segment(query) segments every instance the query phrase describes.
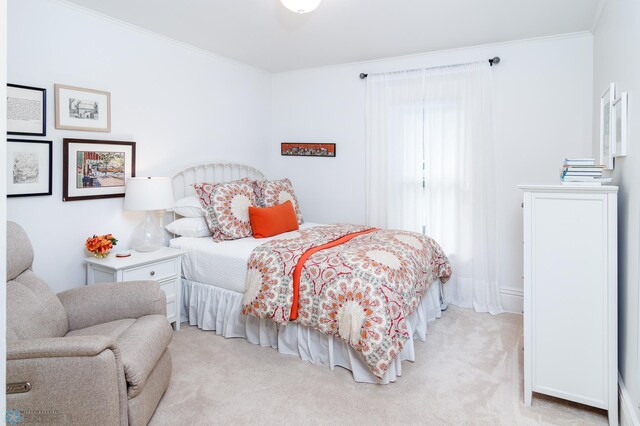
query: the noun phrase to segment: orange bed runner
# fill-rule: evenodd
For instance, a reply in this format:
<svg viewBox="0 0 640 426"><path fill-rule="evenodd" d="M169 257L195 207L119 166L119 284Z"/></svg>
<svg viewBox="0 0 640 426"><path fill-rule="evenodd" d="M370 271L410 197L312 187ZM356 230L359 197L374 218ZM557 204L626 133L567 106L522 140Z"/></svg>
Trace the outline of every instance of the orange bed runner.
<svg viewBox="0 0 640 426"><path fill-rule="evenodd" d="M297 262L293 275L293 300L289 319L292 321L297 319L298 315L299 293L300 278L302 269L308 258L319 251L337 246L346 242L358 236L370 233L379 230L376 228L366 230L349 234L330 242L308 249Z"/></svg>

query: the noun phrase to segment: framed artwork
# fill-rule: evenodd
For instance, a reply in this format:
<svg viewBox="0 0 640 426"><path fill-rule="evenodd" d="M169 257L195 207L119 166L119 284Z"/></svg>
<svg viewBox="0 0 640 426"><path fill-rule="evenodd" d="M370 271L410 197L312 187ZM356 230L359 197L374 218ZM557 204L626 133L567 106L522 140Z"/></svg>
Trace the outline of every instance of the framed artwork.
<svg viewBox="0 0 640 426"><path fill-rule="evenodd" d="M336 143L281 143L281 156L301 156L324 157L336 157Z"/></svg>
<svg viewBox="0 0 640 426"><path fill-rule="evenodd" d="M12 135L46 136L46 89L34 87L11 84L7 84L7 134Z"/></svg>
<svg viewBox="0 0 640 426"><path fill-rule="evenodd" d="M64 138L63 143L63 201L72 201L107 198L124 197L126 178L135 177L135 142L129 141L118 141L71 139Z"/></svg>
<svg viewBox="0 0 640 426"><path fill-rule="evenodd" d="M109 92L100 91L56 84L55 87L55 112L56 116L55 125L55 129L106 132L111 132L110 98L111 96Z"/></svg>
<svg viewBox="0 0 640 426"><path fill-rule="evenodd" d="M52 195L52 142L39 140L7 139L6 157L7 159L7 197L17 197L47 195Z"/></svg>
<svg viewBox="0 0 640 426"><path fill-rule="evenodd" d="M611 83L601 97L600 102L600 163L610 170L614 168L615 142L612 138L612 130L613 126L612 119L612 109L615 98L615 83Z"/></svg>
<svg viewBox="0 0 640 426"><path fill-rule="evenodd" d="M613 102L612 115L612 142L615 146L614 153L615 157L627 156L627 127L628 105L628 92L622 92L620 97Z"/></svg>

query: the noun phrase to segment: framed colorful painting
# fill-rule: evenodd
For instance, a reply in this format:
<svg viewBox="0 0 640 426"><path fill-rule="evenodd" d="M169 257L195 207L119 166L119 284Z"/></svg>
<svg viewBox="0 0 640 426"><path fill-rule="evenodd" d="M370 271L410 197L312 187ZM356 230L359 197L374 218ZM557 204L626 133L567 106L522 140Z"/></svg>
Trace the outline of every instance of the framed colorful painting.
<svg viewBox="0 0 640 426"><path fill-rule="evenodd" d="M324 157L336 157L336 143L281 143L281 156L301 156Z"/></svg>
<svg viewBox="0 0 640 426"><path fill-rule="evenodd" d="M136 143L131 141L115 141L72 139L63 139L63 201L73 201L105 198L124 197L126 178L135 177L135 151Z"/></svg>

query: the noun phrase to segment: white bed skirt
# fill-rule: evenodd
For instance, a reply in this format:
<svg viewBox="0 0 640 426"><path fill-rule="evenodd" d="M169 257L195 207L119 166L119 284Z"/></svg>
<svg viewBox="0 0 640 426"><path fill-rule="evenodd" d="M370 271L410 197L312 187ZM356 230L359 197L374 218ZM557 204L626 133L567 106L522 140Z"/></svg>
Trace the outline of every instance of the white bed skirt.
<svg viewBox="0 0 640 426"><path fill-rule="evenodd" d="M417 308L408 318L408 327L411 337L405 344L403 350L394 360L382 381L373 375L359 354L341 339L326 335L316 330L294 323L278 326L273 321L241 315L242 294L217 287L183 279L181 322L186 322L203 330L209 330L228 338L241 337L251 343L276 348L281 354L294 355L306 361L325 364L333 369L337 366L343 367L351 371L356 382L377 383L384 384L395 381L402 373L402 360L415 361L414 339L426 340L427 324L441 316L440 291L440 282L436 280Z"/></svg>

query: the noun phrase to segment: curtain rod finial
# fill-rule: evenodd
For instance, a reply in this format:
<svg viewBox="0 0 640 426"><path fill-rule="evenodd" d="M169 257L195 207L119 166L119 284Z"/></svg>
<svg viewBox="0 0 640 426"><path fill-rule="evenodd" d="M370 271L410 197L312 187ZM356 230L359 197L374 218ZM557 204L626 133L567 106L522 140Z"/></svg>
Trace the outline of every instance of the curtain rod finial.
<svg viewBox="0 0 640 426"><path fill-rule="evenodd" d="M500 62L500 57L497 57L497 56L490 59L489 60L490 66L493 66L495 64L499 64Z"/></svg>
<svg viewBox="0 0 640 426"><path fill-rule="evenodd" d="M361 78L359 79L363 79L367 78L368 74L364 73L360 73L359 77Z"/></svg>

